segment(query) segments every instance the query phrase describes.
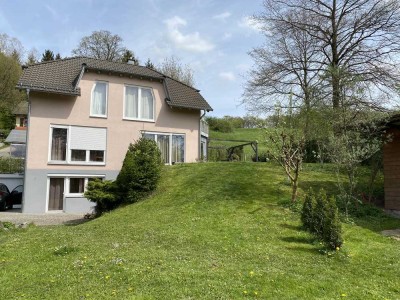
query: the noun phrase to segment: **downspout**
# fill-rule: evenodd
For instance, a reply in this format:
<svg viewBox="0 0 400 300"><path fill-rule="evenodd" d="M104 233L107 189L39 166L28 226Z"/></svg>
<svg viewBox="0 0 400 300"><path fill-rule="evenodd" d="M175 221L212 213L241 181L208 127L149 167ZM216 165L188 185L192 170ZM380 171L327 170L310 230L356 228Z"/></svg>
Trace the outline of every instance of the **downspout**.
<svg viewBox="0 0 400 300"><path fill-rule="evenodd" d="M26 136L26 147L25 152L24 171L24 181L23 179L24 185L24 192L27 185L27 175L26 177L27 169L28 156L29 138L30 118L31 111L30 92L30 88L26 89L27 93L28 111L27 121ZM22 207L22 213L26 212L25 211L25 200L26 194L27 193L23 192L21 205Z"/></svg>
<svg viewBox="0 0 400 300"><path fill-rule="evenodd" d="M200 116L199 121L199 142L198 153L199 161L203 160L204 158L201 157L201 146L202 148L201 141L201 122L203 118L206 114L206 110L204 110L204 113Z"/></svg>

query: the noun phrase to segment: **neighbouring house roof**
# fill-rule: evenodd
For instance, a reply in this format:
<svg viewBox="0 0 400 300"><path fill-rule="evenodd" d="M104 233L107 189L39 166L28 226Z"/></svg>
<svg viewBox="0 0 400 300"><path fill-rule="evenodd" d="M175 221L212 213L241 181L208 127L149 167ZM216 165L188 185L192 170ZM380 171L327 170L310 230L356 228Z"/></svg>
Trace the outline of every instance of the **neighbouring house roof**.
<svg viewBox="0 0 400 300"><path fill-rule="evenodd" d="M156 81L163 83L166 90L167 97L166 102L172 107L196 109L200 109L212 111L211 107L201 95L198 90L183 83L166 76L161 73L143 66L137 66L132 64L81 57L73 57L64 59L45 62L31 65L24 67L24 71L17 85L18 89L29 89L32 91L62 94L80 96L79 81L84 71L89 70L104 72L108 74L146 79Z"/></svg>
<svg viewBox="0 0 400 300"><path fill-rule="evenodd" d="M389 120L386 124L386 127L400 127L400 113L398 113L393 115L392 115Z"/></svg>
<svg viewBox="0 0 400 300"><path fill-rule="evenodd" d="M7 137L5 141L5 142L9 143L26 144L26 130L19 130L13 129Z"/></svg>
<svg viewBox="0 0 400 300"><path fill-rule="evenodd" d="M16 115L27 115L28 113L28 103L27 101L23 101L18 104L12 112Z"/></svg>

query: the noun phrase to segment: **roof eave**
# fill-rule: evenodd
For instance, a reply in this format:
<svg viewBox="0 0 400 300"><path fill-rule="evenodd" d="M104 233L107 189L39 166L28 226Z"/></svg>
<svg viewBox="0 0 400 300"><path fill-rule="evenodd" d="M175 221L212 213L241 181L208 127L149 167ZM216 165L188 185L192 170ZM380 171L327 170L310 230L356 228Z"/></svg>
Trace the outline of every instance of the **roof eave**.
<svg viewBox="0 0 400 300"><path fill-rule="evenodd" d="M43 87L40 87L20 84L16 86L17 89L24 90L28 90L38 92L54 94L57 94L69 96L80 96L81 94L80 88L78 88L74 90L69 90L55 89Z"/></svg>
<svg viewBox="0 0 400 300"><path fill-rule="evenodd" d="M167 100L167 104L171 107L179 108L183 109L183 108L187 109L202 110L207 110L205 111L209 112L214 110L210 107L198 107L183 105L178 105L174 104Z"/></svg>

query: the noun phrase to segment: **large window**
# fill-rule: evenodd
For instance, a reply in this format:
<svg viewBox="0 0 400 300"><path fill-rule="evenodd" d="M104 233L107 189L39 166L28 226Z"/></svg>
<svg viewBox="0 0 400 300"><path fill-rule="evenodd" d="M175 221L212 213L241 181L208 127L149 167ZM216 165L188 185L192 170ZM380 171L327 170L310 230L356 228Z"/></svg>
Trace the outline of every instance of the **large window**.
<svg viewBox="0 0 400 300"><path fill-rule="evenodd" d="M163 161L167 164L173 164L179 162L185 162L184 156L185 150L185 136L182 134L160 133L146 132L142 135L146 138L156 141L157 144L160 150Z"/></svg>
<svg viewBox="0 0 400 300"><path fill-rule="evenodd" d="M77 164L105 164L106 139L106 128L71 126L51 126L51 145L49 161L51 162Z"/></svg>
<svg viewBox="0 0 400 300"><path fill-rule="evenodd" d="M152 89L148 88L133 86L129 86L125 86L124 111L124 119L137 120L154 121L154 99Z"/></svg>
<svg viewBox="0 0 400 300"><path fill-rule="evenodd" d="M107 94L108 84L105 82L96 82L92 90L91 101L91 107L90 114L91 116L100 117L106 117L107 115Z"/></svg>

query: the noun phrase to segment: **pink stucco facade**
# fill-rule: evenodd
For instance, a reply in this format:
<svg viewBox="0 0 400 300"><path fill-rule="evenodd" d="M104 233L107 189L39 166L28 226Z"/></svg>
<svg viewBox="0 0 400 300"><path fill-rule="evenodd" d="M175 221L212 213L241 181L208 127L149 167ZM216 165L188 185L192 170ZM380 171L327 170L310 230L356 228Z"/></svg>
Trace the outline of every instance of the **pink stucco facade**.
<svg viewBox="0 0 400 300"><path fill-rule="evenodd" d="M53 93L37 92L32 91L29 96L30 106L27 146L26 165L24 183L24 196L22 208L24 213L44 213L51 212L86 213L92 210L94 204L84 197L83 182L85 186L90 178L102 178L108 180L114 180L120 171L129 144L141 137L143 132L157 134L161 136L169 136L171 141L173 136L179 136L180 144L184 135L184 148L183 162L192 163L199 159L200 129L201 110L197 109L186 109L172 108L165 101L165 89L161 80L140 79L94 72L85 72L79 82L81 96L66 96ZM124 119L124 105L125 89L126 85L145 88L151 88L154 101L154 121L141 121ZM56 161L51 159L52 136L54 129L67 128L68 132L68 138L66 144L66 149L73 149L68 144L74 143L74 149L87 149L88 140L94 143L101 140L101 151L104 155L104 159L99 162L86 157L86 161L72 160L72 152L67 152L67 158ZM90 115L92 92L95 82L107 82L107 112L106 117L94 117ZM93 138L87 139L88 132L93 133ZM179 152L179 161L182 161L182 152ZM87 135L78 135L79 130ZM101 136L95 134L101 131Z"/></svg>
<svg viewBox="0 0 400 300"><path fill-rule="evenodd" d="M97 170L101 172L107 170L120 170L123 160L129 144L133 142L141 136L141 132L146 131L164 133L184 134L185 138L184 162L195 162L199 156L199 128L200 110L170 108L164 100L166 97L164 87L161 82L108 75L93 72L84 74L80 81L81 96L65 96L53 94L31 93L30 97L31 107L29 125L29 143L27 157L27 169L32 170L36 169L59 170ZM105 164L101 166L85 164L55 164L49 163L50 140L50 125L72 125L107 128L107 143ZM123 118L124 100L124 85L131 85L152 88L155 102L154 110L155 122L127 120ZM107 117L90 117L91 94L93 86L96 81L108 82Z"/></svg>

